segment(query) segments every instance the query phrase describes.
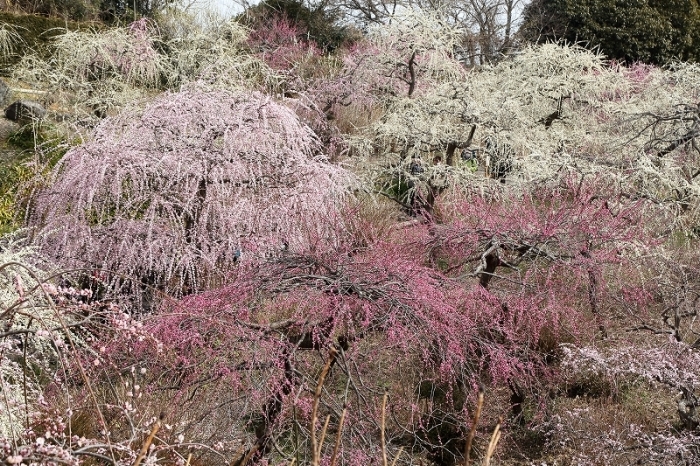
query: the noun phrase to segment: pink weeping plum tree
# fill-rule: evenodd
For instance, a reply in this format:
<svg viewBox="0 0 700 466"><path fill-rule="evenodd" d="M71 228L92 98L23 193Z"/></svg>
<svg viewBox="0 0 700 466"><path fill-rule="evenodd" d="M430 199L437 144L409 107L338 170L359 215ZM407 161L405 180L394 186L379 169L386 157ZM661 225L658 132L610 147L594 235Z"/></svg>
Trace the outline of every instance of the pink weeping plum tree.
<svg viewBox="0 0 700 466"><path fill-rule="evenodd" d="M353 178L345 171L327 163L313 134L288 108L259 93L234 93L193 89L162 95L141 111L129 110L100 124L92 140L69 151L53 170L48 186L35 195L27 221L35 230L36 242L46 254L57 259L64 267L84 267L104 270L114 280L140 280L175 295L199 290L224 278L233 264L242 259L275 255L288 248L305 247L308 236L332 238L338 226L329 221L340 206Z"/></svg>
<svg viewBox="0 0 700 466"><path fill-rule="evenodd" d="M632 250L648 237L638 220L644 204L620 204L613 193L592 182L570 182L554 188L541 188L526 196L503 192L466 194L437 206L443 223L415 223L381 232L353 212L343 212L348 229L332 244L322 238L305 248L295 248L264 262L247 262L236 268L228 285L163 306L143 326L159 343L132 344L129 351L117 342L102 354L117 368L148 360L148 389L183 401L179 409L200 422L189 422L187 433L194 440L209 434L208 441L220 440L236 459L233 464L281 464L283 460L311 461L313 451L328 465L337 441L338 464L370 464L384 453L406 465L411 458L427 456L438 464L460 463L479 384L509 399L504 410L487 412L484 426L493 426L499 414L512 426L541 409L558 379L559 342L594 341L606 327L606 309L620 284L610 271L628 262ZM388 392L384 450L380 438L381 399ZM318 440L325 418L330 418L326 443ZM324 365L328 374L320 392L316 389ZM206 414L195 414L205 404ZM400 458L400 448L410 455Z"/></svg>

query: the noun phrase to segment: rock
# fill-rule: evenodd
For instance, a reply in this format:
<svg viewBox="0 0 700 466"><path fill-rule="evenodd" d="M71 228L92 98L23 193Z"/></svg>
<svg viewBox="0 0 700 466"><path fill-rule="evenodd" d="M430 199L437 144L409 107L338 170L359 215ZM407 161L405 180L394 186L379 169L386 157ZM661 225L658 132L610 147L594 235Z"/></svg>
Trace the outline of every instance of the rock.
<svg viewBox="0 0 700 466"><path fill-rule="evenodd" d="M11 95L11 91L10 89L4 81L0 80L0 107L1 107L7 104L7 103L10 99Z"/></svg>
<svg viewBox="0 0 700 466"><path fill-rule="evenodd" d="M21 101L17 101L13 103L5 109L5 117L11 121L20 122L29 122L35 120L40 120L44 118L46 114L45 108L40 104L33 101L23 100Z"/></svg>

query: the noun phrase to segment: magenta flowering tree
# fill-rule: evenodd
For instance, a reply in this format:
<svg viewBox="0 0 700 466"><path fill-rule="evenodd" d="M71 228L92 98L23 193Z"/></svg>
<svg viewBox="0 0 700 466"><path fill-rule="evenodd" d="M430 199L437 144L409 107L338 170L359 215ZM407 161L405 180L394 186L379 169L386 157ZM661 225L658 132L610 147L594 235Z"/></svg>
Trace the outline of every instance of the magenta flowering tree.
<svg viewBox="0 0 700 466"><path fill-rule="evenodd" d="M444 281L438 272L422 265L424 228L415 231L395 232L390 241L371 239L363 245L353 240L331 248L320 243L308 251L292 251L264 264L242 264L232 278L232 284L221 289L186 298L175 306L167 306L145 327L163 344L163 351L156 359L152 345L137 346L139 360L148 360L153 390L168 389L190 406L201 402L198 391L209 394L207 426L193 424L189 434L202 435L202 429L218 432L238 431L237 440L227 447L241 456L233 464L244 464L246 458L258 460L278 458L276 447L307 459L312 423L313 388L317 385L318 371L327 363L330 369L320 402L319 420L331 415L333 432L339 432L339 415L346 404L345 433L341 433L341 464L359 464L357 457L366 462L381 455L376 435L381 393L391 391L391 410L397 417L388 431L390 455L395 456L399 447L414 444L417 451L454 456L466 408L465 390L473 391L479 371L479 360L472 358L479 349L486 350L488 345L468 345L479 333L481 324L475 320L477 302L472 294ZM454 402L443 396L435 402L432 391L449 392L454 385ZM441 431L446 409L452 426ZM321 450L327 461L331 454L330 441ZM115 347L115 357L125 352Z"/></svg>
<svg viewBox="0 0 700 466"><path fill-rule="evenodd" d="M162 345L156 348L150 341L130 346L132 353L117 343L104 356L118 367L128 366L128 358L147 362L149 393L167 392L182 402L181 409L192 413L187 428L189 436L220 440L239 457L234 464L309 460L314 437L322 459L329 462L337 439L339 464L367 464L385 451L394 458L402 447L413 457L424 455L441 464L460 461L479 383L510 398L504 411L487 413L486 425L505 413L511 425L518 425L545 403L558 378L559 343L592 341L606 330L608 308L619 284L608 271L627 263L648 233L637 221L644 206L640 203L625 205L596 183L572 182L556 188L543 188L528 198L506 193L472 194L436 207L444 223L421 224L378 230L351 211L340 215L336 223L346 225L346 231L331 244L321 235L308 245L294 246L266 262L244 262L231 273L229 285L165 305L145 321L145 329ZM389 393L384 450L379 439L382 393ZM328 415L328 440L319 447L319 433ZM321 371L327 373L319 396L314 395ZM206 396L206 416L201 412L202 396Z"/></svg>
<svg viewBox="0 0 700 466"><path fill-rule="evenodd" d="M53 171L49 185L34 197L28 221L42 250L66 267L85 267L108 270L118 277L141 280L176 295L202 289L222 279L239 259L276 255L290 247L305 247L308 235L333 238L339 226L326 221L338 209L351 181L351 175L327 163L312 132L288 109L262 94L191 89L162 95L141 112L126 112L99 125L93 140L68 152Z"/></svg>
<svg viewBox="0 0 700 466"><path fill-rule="evenodd" d="M643 225L639 222L647 207L641 202L627 203L603 183L570 178L556 188L533 188L526 194L498 191L486 196L478 194L438 204L436 211L445 223L434 227L430 244L431 259L449 276L474 280L484 292L484 301L494 303L479 314L487 321L499 322L491 328L496 338L511 342L511 355L528 348L533 356L524 367L542 370L557 358L559 344L563 334L606 337L612 307L627 281L617 278L614 271L632 266L654 243L651 224ZM493 372L492 379L509 383L513 392L513 407L516 413L524 395L521 389L529 380L504 368L522 364L520 356ZM530 391L536 395L539 387L536 382Z"/></svg>
<svg viewBox="0 0 700 466"><path fill-rule="evenodd" d="M258 27L250 32L247 42L248 46L271 68L278 71L289 71L294 72L294 68L301 67L310 58L317 58L320 54L320 50L314 42L308 39L300 32L299 27L292 23L285 16L275 16L263 26Z"/></svg>
<svg viewBox="0 0 700 466"><path fill-rule="evenodd" d="M433 254L436 260L445 261L447 269L454 273L468 273L477 278L482 287L489 288L493 281L515 271L522 262L533 262L527 269L530 274L540 267L558 275L562 271L583 271L583 283L595 279L584 271L598 269L605 264L618 264L652 245L652 221L642 225L640 221L646 207L642 201L628 202L606 183L586 181L585 177L571 176L564 178L558 187L535 187L524 193L495 190L489 195L472 195L465 199L443 201L438 208L438 213L445 223L436 227ZM526 274L513 281L518 284L530 278ZM591 308L594 312L598 307L591 301Z"/></svg>

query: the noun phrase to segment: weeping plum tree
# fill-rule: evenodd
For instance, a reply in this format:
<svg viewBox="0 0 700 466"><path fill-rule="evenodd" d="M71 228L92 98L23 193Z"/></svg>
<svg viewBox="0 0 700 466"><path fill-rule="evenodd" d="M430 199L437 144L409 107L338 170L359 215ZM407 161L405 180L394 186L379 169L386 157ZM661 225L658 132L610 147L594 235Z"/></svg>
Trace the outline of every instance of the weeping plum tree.
<svg viewBox="0 0 700 466"><path fill-rule="evenodd" d="M385 436L387 455L395 458L400 448L411 453L396 464L407 464L417 456L428 455L437 465L460 462L478 383L511 394L508 421L517 424L526 416L526 408L544 404L557 378L556 363L559 342L592 341L605 321L605 310L619 285L617 276L606 272L627 262L646 238L646 228L637 221L645 210L642 202L624 206L615 201L614 190L573 178L564 186L542 189L530 195L510 193L467 194L442 206L444 224L413 224L381 231L352 211L344 213L347 230L332 244L320 238L310 247L296 247L265 262L245 262L236 268L228 285L166 305L148 317L145 327L162 345L135 345L132 353L117 342L102 354L122 368L129 358L148 362L148 393L167 393L183 401L180 409L189 419L186 432L194 442L209 435L209 442L222 440L238 463L276 464L296 457L304 463L326 416L330 416L328 438L338 438L339 464L364 465L381 456L380 403L383 392L390 394ZM321 442L320 456L328 462L333 450L331 441ZM313 394L324 365L328 374L319 396ZM492 423L502 411L486 415Z"/></svg>
<svg viewBox="0 0 700 466"><path fill-rule="evenodd" d="M358 132L394 101L400 102L425 91L438 82L458 80L463 76L463 69L453 55L460 33L436 15L410 11L395 15L389 25L372 27L365 38L338 52L335 59L317 60L316 73L308 73L314 49L308 47L304 60L299 60L295 69L287 66L287 94L296 96L299 113L314 129L327 146L331 155L346 155L350 149L347 139L342 136ZM278 47L268 54L268 62L284 60L294 49L285 43L286 47ZM364 149L376 142L363 134L355 143ZM265 36L257 33L250 36L258 41ZM272 25L282 32L279 22Z"/></svg>
<svg viewBox="0 0 700 466"><path fill-rule="evenodd" d="M38 53L25 54L13 73L15 77L48 92L51 97L52 108L68 117L68 110L82 122L94 124L98 118L117 113L119 109L145 99L155 92L171 89L199 80L230 90L271 84L272 77L267 67L244 50L248 30L234 21L212 20L204 23L191 18L174 15L159 24L144 18L123 27L114 27L91 31L67 31L55 39L51 55L46 56Z"/></svg>
<svg viewBox="0 0 700 466"><path fill-rule="evenodd" d="M127 27L112 28L99 31L67 31L55 39L53 53L48 57L35 53L26 54L14 72L15 77L50 92L53 103L59 103L64 111L70 108L81 118L89 118L91 113L102 116L109 110L120 107L137 98L147 89L157 89L168 80L172 69L167 59L159 50L162 46L162 40L155 24L143 18Z"/></svg>
<svg viewBox="0 0 700 466"><path fill-rule="evenodd" d="M453 124L462 111L460 104L452 98L454 84L462 81L467 74L455 55L461 31L435 14L410 10L394 16L389 24L371 28L365 41L359 43L343 54L343 65L337 74L313 83L307 92L319 110L318 114L339 126L343 132L349 133L342 144L334 143L349 153L365 156L367 160L380 155L385 166L376 171L376 184L382 185L382 191L404 204L409 204L405 197L392 191L400 191L403 185L410 184L424 195L437 190L430 183L444 177L439 173L433 176L433 156L446 149L451 162L457 149L469 145L471 125L463 121ZM440 180L433 184L444 187ZM429 189L418 189L418 184ZM364 113L368 118L358 117Z"/></svg>
<svg viewBox="0 0 700 466"><path fill-rule="evenodd" d="M357 43L343 55L343 69L335 78L343 80L355 94L371 93L382 101L387 101L394 97L411 97L427 90L433 85L441 82L457 80L464 76L462 68L455 56L455 49L459 40L459 30L452 26L435 14L410 10L394 16L388 25L371 27L365 41Z"/></svg>
<svg viewBox="0 0 700 466"><path fill-rule="evenodd" d="M28 221L42 250L66 267L102 268L122 276L141 279L176 295L204 288L227 274L231 266L241 258L278 254L286 248L307 245L307 234L333 238L339 226L324 221L337 210L352 178L341 169L327 164L310 129L300 123L294 113L270 98L257 93L238 94L192 89L161 96L140 113L132 111L104 122L97 130L93 140L68 152L52 172L49 185L34 197Z"/></svg>

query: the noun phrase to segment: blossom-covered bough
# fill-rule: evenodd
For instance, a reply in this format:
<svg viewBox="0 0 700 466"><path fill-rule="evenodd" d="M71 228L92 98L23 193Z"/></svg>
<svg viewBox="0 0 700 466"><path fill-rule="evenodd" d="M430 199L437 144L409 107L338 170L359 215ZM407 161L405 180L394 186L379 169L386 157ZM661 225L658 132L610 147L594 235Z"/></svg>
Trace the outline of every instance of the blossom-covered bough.
<svg viewBox="0 0 700 466"><path fill-rule="evenodd" d="M132 446L143 429L149 428L148 420L136 416L123 406L116 410L132 429L115 435L106 434L111 428L108 423L116 408L103 400L95 373L103 362L99 349L108 346L112 340L138 342L151 337L141 329L142 325L129 317L114 302L97 300L89 290L72 288L69 281L76 276L66 271L58 272L18 235L0 241L0 377L0 454L5 464L61 464L78 465L87 457L97 458L110 464L132 464L137 452ZM93 435L89 429L81 431L79 418L90 420L103 435ZM163 452L172 450L166 445Z"/></svg>

